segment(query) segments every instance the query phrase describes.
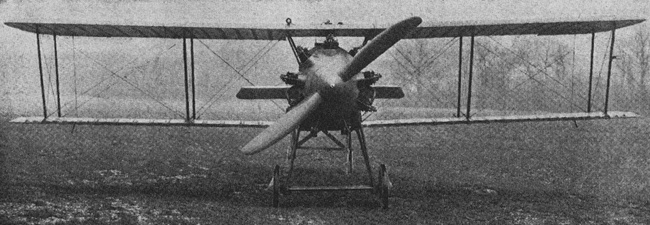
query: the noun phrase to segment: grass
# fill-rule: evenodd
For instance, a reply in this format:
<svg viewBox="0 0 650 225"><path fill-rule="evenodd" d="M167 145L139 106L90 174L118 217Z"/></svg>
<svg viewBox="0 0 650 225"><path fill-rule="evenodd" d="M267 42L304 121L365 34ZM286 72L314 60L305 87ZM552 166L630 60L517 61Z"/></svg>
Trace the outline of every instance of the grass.
<svg viewBox="0 0 650 225"><path fill-rule="evenodd" d="M270 208L271 195L266 189L274 164L283 165L287 139L255 157L242 155L235 149L259 133L257 129L163 127L29 125L9 124L10 115L4 115L0 122L0 161L2 165L3 191L0 197L0 223L19 224L43 223L62 224L388 224L650 224L650 154L646 151L650 143L650 119L579 121L576 128L572 122L553 122L386 128L367 129L367 136L374 168L380 163L387 164L394 187L391 191L390 210L382 210L375 196L369 193L297 193L281 197L281 209ZM317 185L358 183L366 180L360 154L356 154L355 174L343 176L344 158L342 153L316 152L299 152L297 175L301 184Z"/></svg>

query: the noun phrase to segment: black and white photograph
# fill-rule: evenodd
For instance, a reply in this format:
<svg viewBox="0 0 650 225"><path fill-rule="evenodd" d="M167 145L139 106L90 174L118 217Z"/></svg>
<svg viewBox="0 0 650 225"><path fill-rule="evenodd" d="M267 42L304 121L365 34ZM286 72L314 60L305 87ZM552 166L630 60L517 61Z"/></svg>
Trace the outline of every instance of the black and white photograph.
<svg viewBox="0 0 650 225"><path fill-rule="evenodd" d="M472 224L546 225L599 224L624 225L650 224L650 54L650 2L643 0L434 0L430 1L290 0L49 0L0 0L0 224Z"/></svg>

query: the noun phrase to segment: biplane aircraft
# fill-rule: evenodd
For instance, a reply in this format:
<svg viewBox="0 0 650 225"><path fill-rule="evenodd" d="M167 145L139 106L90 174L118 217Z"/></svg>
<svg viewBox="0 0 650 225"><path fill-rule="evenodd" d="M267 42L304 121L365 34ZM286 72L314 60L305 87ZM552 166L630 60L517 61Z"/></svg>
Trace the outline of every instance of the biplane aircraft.
<svg viewBox="0 0 650 225"><path fill-rule="evenodd" d="M265 27L229 26L208 27L65 23L19 22L6 22L6 25L37 34L37 44L40 69L41 60L40 35L53 35L56 55L56 36L160 38L183 39L183 57L185 65L185 93L186 119L136 119L74 118L60 116L60 104L57 108L59 117L48 117L43 82L43 70L40 71L43 106L43 117L21 117L11 121L16 123L63 124L139 125L235 127L267 128L240 149L244 154L254 154L266 149L291 133L291 145L287 152L288 173L280 177L280 168L276 164L271 185L273 192L273 205L278 206L280 192L301 191L367 190L378 193L383 205L387 208L389 182L385 166L381 164L377 183L373 176L363 129L373 127L479 123L521 121L544 121L622 118L636 117L635 113L608 111L609 83L612 65L615 30L643 22L641 18L598 18L553 20L507 21L424 22L418 17L412 17L389 26L334 24L328 23L310 26L295 24L288 18L283 25ZM563 35L592 34L591 57L593 68L594 34L611 30L609 66L604 111L591 112L591 82L590 86L587 112L577 113L552 113L543 115L472 117L470 113L471 105L472 72L475 36L532 35ZM188 98L190 91L194 93L194 63L190 63L192 79L188 79L188 68L186 39L284 40L288 41L298 65L297 73L288 72L280 77L288 86L254 86L242 87L236 97L242 99L286 99L289 104L287 112L275 122L261 121L198 120L193 113L194 100ZM361 112L376 110L373 101L380 98L403 98L404 94L400 87L388 85L374 85L382 76L378 73L362 70L401 39L454 38L460 38L459 69L462 64L462 37L471 37L466 113L461 115L461 74L459 70L457 115L451 118L427 118L362 121ZM337 145L339 150L347 151L348 171L352 170L352 134L356 132L369 180L367 185L312 187L291 186L290 180L297 149L302 149L305 142L315 137L322 132ZM336 37L358 37L363 39L359 47L347 50L340 47ZM317 43L310 49L299 46L292 39L297 37L316 37L325 38L322 43ZM330 131L339 132L346 137L346 143L339 141ZM58 72L57 68L57 98L58 102ZM193 51L189 51L193 59Z"/></svg>

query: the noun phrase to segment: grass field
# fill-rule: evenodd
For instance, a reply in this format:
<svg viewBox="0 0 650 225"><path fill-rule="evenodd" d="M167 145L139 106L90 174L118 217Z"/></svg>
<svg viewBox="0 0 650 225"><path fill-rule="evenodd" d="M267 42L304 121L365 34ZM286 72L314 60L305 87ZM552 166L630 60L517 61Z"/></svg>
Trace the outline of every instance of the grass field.
<svg viewBox="0 0 650 225"><path fill-rule="evenodd" d="M275 164L283 164L287 139L267 151L254 156L241 155L236 149L258 133L257 129L161 127L39 125L10 124L6 122L14 115L3 115L0 119L0 162L2 166L2 194L0 198L0 224L650 224L650 119L603 120L570 122L548 122L367 129L367 134L374 170L379 163L387 164L394 187L391 191L390 210L381 209L377 198L369 193L299 193L281 197L281 208L271 208L271 193L265 190ZM301 184L345 184L365 182L366 178L358 153L354 175L344 176L344 154L336 152L299 152L297 175Z"/></svg>

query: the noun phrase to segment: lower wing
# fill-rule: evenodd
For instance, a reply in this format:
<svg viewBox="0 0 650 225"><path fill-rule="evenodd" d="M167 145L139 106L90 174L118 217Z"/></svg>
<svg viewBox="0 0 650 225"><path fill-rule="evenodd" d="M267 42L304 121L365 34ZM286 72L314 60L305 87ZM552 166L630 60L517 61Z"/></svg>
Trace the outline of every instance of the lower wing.
<svg viewBox="0 0 650 225"><path fill-rule="evenodd" d="M483 117L472 117L468 119L463 117L441 118L416 118L410 119L378 120L364 121L361 126L368 127L412 126L425 125L441 125L462 124L485 123L510 122L542 121L583 120L600 119L631 118L640 117L636 114L631 112L623 112L613 111L606 114L602 112L582 113L554 113L534 115L489 116ZM82 118L60 117L42 118L44 117L20 117L9 121L13 123L44 124L68 124L91 125L119 125L154 126L194 126L217 127L239 127L266 128L275 122L270 121L251 121L229 120L197 120L189 121L182 119L142 119L120 118Z"/></svg>

